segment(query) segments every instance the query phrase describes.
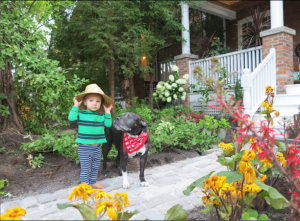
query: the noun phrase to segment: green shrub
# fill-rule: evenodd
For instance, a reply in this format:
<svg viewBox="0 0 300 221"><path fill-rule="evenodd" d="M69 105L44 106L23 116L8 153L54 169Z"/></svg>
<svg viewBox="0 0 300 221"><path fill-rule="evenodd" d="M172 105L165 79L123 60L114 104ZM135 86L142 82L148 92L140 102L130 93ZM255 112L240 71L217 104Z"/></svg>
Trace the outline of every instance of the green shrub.
<svg viewBox="0 0 300 221"><path fill-rule="evenodd" d="M151 148L150 153L159 153L165 148L178 148L186 150L191 149L197 146L196 150L199 152L203 152L205 150L209 149L213 143L218 142L218 138L210 136L204 133L199 133L200 128L199 125L193 122L185 120L185 116L179 116L175 117L166 117L161 120L148 129L149 130L151 141Z"/></svg>
<svg viewBox="0 0 300 221"><path fill-rule="evenodd" d="M30 153L36 153L55 152L63 156L73 159L79 164L79 160L77 152L77 146L78 146L75 142L76 138L74 134L69 132L63 133L62 134L58 132L48 132L42 136L42 138L32 142L28 143L22 143L21 147L19 147L25 151L25 152Z"/></svg>

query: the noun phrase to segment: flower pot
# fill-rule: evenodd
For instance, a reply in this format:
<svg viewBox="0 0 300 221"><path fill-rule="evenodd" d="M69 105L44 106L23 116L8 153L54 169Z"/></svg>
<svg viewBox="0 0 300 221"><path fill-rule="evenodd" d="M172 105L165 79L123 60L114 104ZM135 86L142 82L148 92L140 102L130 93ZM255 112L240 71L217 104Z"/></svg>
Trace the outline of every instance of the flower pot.
<svg viewBox="0 0 300 221"><path fill-rule="evenodd" d="M221 128L218 134L218 136L220 139L224 139L226 135L227 130Z"/></svg>
<svg viewBox="0 0 300 221"><path fill-rule="evenodd" d="M212 133L212 131L211 130L207 130L205 127L203 130L203 133L207 133L210 137Z"/></svg>

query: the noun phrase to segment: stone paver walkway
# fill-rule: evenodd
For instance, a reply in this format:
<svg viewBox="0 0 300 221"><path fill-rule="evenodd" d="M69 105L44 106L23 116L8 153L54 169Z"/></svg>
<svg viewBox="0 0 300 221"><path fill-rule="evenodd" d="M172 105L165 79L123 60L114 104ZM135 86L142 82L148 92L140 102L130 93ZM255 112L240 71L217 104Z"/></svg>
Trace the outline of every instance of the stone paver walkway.
<svg viewBox="0 0 300 221"><path fill-rule="evenodd" d="M131 189L122 189L122 177L108 178L100 182L106 187L105 191L109 193L113 196L115 192L127 192L131 205L124 210L131 211L137 210L140 212L133 216L130 220L163 220L167 211L173 206L180 203L187 212L197 207L202 206L201 198L203 194L199 188L195 188L189 195L184 195L183 190L193 182L203 176L214 170L217 172L226 170L227 169L216 161L217 157L222 151L219 147L215 146L211 149L206 151L204 155L164 165L145 169L145 177L150 187L142 187L139 182L139 173L128 173L128 179L131 184ZM60 190L53 193L49 193L28 197L21 200L6 202L1 205L1 215L8 207L20 206L27 210L27 214L23 220L83 220L79 212L74 208L69 208L62 210L57 208L57 203L70 203L67 199L69 195L74 187ZM77 204L73 200L72 204Z"/></svg>

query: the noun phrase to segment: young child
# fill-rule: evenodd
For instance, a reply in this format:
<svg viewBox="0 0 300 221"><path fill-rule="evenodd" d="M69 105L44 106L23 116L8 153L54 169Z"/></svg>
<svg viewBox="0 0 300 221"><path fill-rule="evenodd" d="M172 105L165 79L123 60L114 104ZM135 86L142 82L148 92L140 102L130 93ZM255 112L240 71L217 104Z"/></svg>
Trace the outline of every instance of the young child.
<svg viewBox="0 0 300 221"><path fill-rule="evenodd" d="M86 183L90 185L95 189L102 189L105 187L101 184L96 182L100 165L101 153L100 145L107 142L105 135L104 127L110 127L112 124L111 114L110 112L115 102L103 92L98 85L94 84L90 85L86 86L85 93L80 94L73 98L74 105L70 112L68 117L69 121L78 123L78 136L75 142L79 143L78 153L81 166L80 179L81 183Z"/></svg>

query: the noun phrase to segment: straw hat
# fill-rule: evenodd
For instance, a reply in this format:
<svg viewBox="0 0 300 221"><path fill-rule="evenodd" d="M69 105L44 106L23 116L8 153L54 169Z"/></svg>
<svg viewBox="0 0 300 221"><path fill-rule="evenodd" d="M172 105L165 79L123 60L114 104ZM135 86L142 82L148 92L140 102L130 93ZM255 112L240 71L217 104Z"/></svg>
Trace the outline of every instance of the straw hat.
<svg viewBox="0 0 300 221"><path fill-rule="evenodd" d="M105 112L105 110L103 106L104 104L107 108L111 103L114 107L114 103L113 99L106 95L104 93L101 89L97 84L89 84L91 85L87 85L85 89L85 92L80 94L76 96L78 102L83 101L85 95L90 94L99 94L103 97L102 102L100 107L101 108L97 111L104 114ZM86 107L83 102L82 102L80 106L79 107L80 110L86 110Z"/></svg>

